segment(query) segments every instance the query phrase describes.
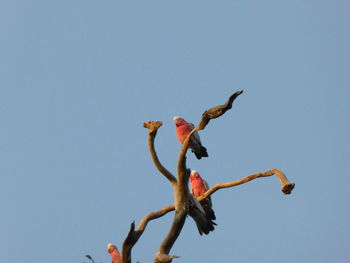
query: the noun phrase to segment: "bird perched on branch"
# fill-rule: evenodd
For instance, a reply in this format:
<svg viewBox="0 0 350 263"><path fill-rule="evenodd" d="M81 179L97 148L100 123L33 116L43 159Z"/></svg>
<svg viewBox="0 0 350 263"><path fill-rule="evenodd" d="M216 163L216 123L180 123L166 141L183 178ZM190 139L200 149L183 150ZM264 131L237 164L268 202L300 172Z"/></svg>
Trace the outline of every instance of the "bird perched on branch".
<svg viewBox="0 0 350 263"><path fill-rule="evenodd" d="M112 259L112 263L122 263L122 259L121 255L118 250L116 246L112 244L108 244L107 247L107 251L111 256Z"/></svg>
<svg viewBox="0 0 350 263"><path fill-rule="evenodd" d="M209 187L206 181L202 179L202 178L197 171L193 170L191 173L190 177L192 192L193 195L197 198L205 193L209 188ZM215 220L216 218L215 214L212 208L212 203L210 195L209 197L205 199L200 202L205 212L206 216L209 220Z"/></svg>
<svg viewBox="0 0 350 263"><path fill-rule="evenodd" d="M186 121L182 118L176 115L173 119L175 123L176 129L176 133L177 137L181 144L183 144L183 143L190 132L195 128L193 124ZM196 155L197 159L201 159L203 157L208 157L208 154L206 148L202 146L200 138L198 132L194 132L191 136L189 144L189 147L195 155Z"/></svg>

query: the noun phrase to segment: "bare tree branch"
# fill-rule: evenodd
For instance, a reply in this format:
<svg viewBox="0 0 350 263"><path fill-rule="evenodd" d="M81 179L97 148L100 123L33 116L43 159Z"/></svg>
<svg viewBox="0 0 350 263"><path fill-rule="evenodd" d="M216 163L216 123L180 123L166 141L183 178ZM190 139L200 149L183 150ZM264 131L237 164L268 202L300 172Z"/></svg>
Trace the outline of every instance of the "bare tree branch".
<svg viewBox="0 0 350 263"><path fill-rule="evenodd" d="M188 182L190 171L186 167L186 153L188 149L190 137L195 131L195 129L190 133L185 140L183 144L179 155L178 164L178 178L177 183L175 188L174 186L174 201L176 210L171 228L161 244L159 248L155 258L154 263L165 263L172 262L173 256L169 256L169 253L173 245L177 239L184 225L188 213L189 205L189 197ZM205 217L203 212L204 219Z"/></svg>
<svg viewBox="0 0 350 263"><path fill-rule="evenodd" d="M180 234L186 220L187 212L187 208L180 207L177 207L175 213L174 219L171 227L168 233L165 238L161 244L154 261L156 263L162 263L171 262L174 257L173 256L169 256L169 253L172 247Z"/></svg>
<svg viewBox="0 0 350 263"><path fill-rule="evenodd" d="M178 164L177 168L178 174L179 186L182 187L186 186L187 187L188 178L186 178L186 169L187 171L186 164L186 154L189 146L191 135L197 131L197 127L193 129L184 141L181 148L178 160ZM189 178L189 173L188 176Z"/></svg>
<svg viewBox="0 0 350 263"><path fill-rule="evenodd" d="M175 208L174 204L169 206L165 207L157 211L153 212L150 213L145 216L141 221L137 229L137 231L144 231L149 221L159 218L163 216L169 212L174 210Z"/></svg>
<svg viewBox="0 0 350 263"><path fill-rule="evenodd" d="M169 252L180 234L186 220L186 217L188 213L188 186L184 187L183 185L179 183L181 177L188 177L190 172L184 166L184 171L182 170L178 172L178 177L179 179L174 191L175 213L172 225L169 231L162 242L159 248L154 261L156 263L163 263L172 262L172 259L177 257L169 256Z"/></svg>
<svg viewBox="0 0 350 263"><path fill-rule="evenodd" d="M162 121L153 122L155 121L148 121L144 123L143 127L148 128L148 142L149 150L150 152L154 163L159 172L163 174L171 183L173 185L177 183L177 181L175 177L161 164L156 153L154 145L154 140L158 130L162 125Z"/></svg>
<svg viewBox="0 0 350 263"><path fill-rule="evenodd" d="M198 127L198 130L203 130L212 118L213 119L220 117L222 115L228 110L232 108L233 101L240 95L243 93L243 90L240 91L238 91L231 95L227 102L225 104L214 107L206 111L202 114L202 118L200 124L196 127Z"/></svg>
<svg viewBox="0 0 350 263"><path fill-rule="evenodd" d="M123 243L122 252L122 263L131 263L131 252L134 245L135 245L142 233L139 234L134 231L135 227L135 222L132 222L130 228L129 232L126 238Z"/></svg>
<svg viewBox="0 0 350 263"><path fill-rule="evenodd" d="M225 183L217 184L212 187L204 194L198 198L198 201L201 201L205 199L210 196L219 189L228 188L246 183L252 180L262 177L268 177L273 175L277 176L280 182L282 188L282 192L285 194L290 194L296 184L289 182L287 178L283 172L277 169L272 169L265 172L262 172L250 175L242 179L236 181Z"/></svg>
<svg viewBox="0 0 350 263"><path fill-rule="evenodd" d="M143 233L146 228L149 221L156 219L163 216L169 212L175 210L175 206L171 205L154 212L152 212L144 216L144 217L141 221L136 231L135 230L135 222L132 222L130 228L128 235L124 241L123 245L122 256L122 263L131 263L131 252L133 247L137 242Z"/></svg>

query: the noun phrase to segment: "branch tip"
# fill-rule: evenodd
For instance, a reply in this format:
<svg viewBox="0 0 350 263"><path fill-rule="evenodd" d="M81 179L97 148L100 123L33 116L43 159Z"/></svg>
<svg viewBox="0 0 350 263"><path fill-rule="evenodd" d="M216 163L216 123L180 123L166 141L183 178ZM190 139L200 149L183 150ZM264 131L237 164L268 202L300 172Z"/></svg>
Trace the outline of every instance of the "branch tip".
<svg viewBox="0 0 350 263"><path fill-rule="evenodd" d="M161 121L147 121L143 123L143 127L149 129L149 133L156 133L157 131L163 124Z"/></svg>
<svg viewBox="0 0 350 263"><path fill-rule="evenodd" d="M233 101L240 95L243 93L243 90L239 91L238 91L231 95L225 104L221 105L211 108L203 113L202 116L202 118L200 123L198 126L199 130L203 130L212 118L213 119L220 117L222 115L228 110L232 108Z"/></svg>
<svg viewBox="0 0 350 263"><path fill-rule="evenodd" d="M282 188L282 192L287 195L290 194L291 194L292 190L294 189L295 185L294 183L289 183L285 184Z"/></svg>

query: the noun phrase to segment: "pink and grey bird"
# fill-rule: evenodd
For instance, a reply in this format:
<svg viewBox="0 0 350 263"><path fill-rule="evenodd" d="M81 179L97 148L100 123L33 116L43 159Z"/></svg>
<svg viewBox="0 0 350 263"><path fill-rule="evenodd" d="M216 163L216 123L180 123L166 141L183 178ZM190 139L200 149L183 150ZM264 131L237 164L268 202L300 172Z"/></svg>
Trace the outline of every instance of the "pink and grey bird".
<svg viewBox="0 0 350 263"><path fill-rule="evenodd" d="M186 121L182 118L176 115L173 119L175 123L176 129L176 133L177 137L181 144L183 144L189 133L195 128L193 124ZM208 157L208 154L206 148L202 146L200 138L198 132L196 132L192 134L190 138L189 147L195 155L196 155L197 159L201 159L203 157Z"/></svg>
<svg viewBox="0 0 350 263"><path fill-rule="evenodd" d="M122 262L122 258L121 255L118 250L116 246L112 244L108 244L107 247L107 252L111 255L112 261L112 263L120 263Z"/></svg>
<svg viewBox="0 0 350 263"><path fill-rule="evenodd" d="M206 181L202 179L202 178L197 171L193 170L191 173L190 177L192 192L193 195L197 198L205 193L209 188L209 187ZM210 195L209 197L205 199L200 202L205 212L206 216L209 220L215 220L216 218L215 214L212 208L212 203Z"/></svg>

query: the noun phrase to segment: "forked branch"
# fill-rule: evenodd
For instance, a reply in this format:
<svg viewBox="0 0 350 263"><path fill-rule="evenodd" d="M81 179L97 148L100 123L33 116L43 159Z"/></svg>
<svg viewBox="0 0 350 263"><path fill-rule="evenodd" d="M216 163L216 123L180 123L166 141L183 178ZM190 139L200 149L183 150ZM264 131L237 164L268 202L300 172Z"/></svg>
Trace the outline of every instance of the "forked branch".
<svg viewBox="0 0 350 263"><path fill-rule="evenodd" d="M131 263L131 252L133 247L137 242L143 233L149 221L156 219L163 216L169 212L174 210L176 206L172 205L163 208L157 211L147 214L141 221L136 231L135 228L135 222L132 222L128 235L124 241L123 245L122 256L122 262L125 263Z"/></svg>
<svg viewBox="0 0 350 263"><path fill-rule="evenodd" d="M238 91L231 95L225 104L214 107L207 110L202 114L201 122L192 130L183 143L179 156L177 170L177 178L168 171L161 163L158 158L154 145L154 140L158 130L162 126L162 122L157 122L149 121L144 123L144 127L148 129L148 144L150 153L153 161L158 171L162 174L169 180L173 187L174 193L174 205L165 207L158 211L147 214L141 221L136 231L134 221L131 225L129 233L123 244L122 259L124 263L131 263L131 250L143 233L149 221L159 218L171 211L176 210L172 225L167 235L159 248L154 263L167 263L177 256L169 256L170 251L182 229L188 214L194 219L198 227L200 233L208 233L214 229L213 222L207 220L204 214L203 209L198 201L204 200L220 189L233 187L261 177L266 177L276 175L281 183L283 194L290 194L294 187L294 183L289 182L287 178L282 171L275 169L260 173L253 174L239 180L227 183L217 184L211 188L204 194L197 199L189 193L188 187L189 171L186 166L186 154L188 150L192 134L204 129L211 119L217 118L223 115L227 110L231 109L234 101L244 91Z"/></svg>

